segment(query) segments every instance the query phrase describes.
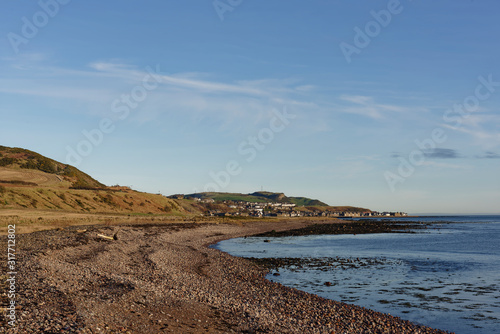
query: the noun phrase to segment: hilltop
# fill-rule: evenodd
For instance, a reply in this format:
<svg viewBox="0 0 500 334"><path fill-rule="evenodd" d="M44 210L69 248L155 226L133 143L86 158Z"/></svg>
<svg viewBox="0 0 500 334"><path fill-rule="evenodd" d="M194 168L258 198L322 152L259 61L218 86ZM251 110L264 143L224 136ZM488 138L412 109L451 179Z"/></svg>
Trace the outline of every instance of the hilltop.
<svg viewBox="0 0 500 334"><path fill-rule="evenodd" d="M0 146L0 209L29 209L54 210L68 212L95 213L141 214L179 214L200 213L198 208L185 203L180 203L161 195L138 192L126 187L115 186L111 187L105 185L75 167L62 163L26 149Z"/></svg>
<svg viewBox="0 0 500 334"><path fill-rule="evenodd" d="M0 167L5 167L0 170L0 182L15 184L20 184L36 186L41 185L57 185L74 189L104 189L106 186L72 166L58 162L35 152L20 148L11 148L0 145Z"/></svg>

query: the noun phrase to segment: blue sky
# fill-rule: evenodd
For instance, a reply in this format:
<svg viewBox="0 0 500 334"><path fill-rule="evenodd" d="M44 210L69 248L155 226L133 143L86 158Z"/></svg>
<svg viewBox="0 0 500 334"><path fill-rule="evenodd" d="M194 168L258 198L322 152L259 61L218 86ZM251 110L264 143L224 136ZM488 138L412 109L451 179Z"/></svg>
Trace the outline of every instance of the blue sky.
<svg viewBox="0 0 500 334"><path fill-rule="evenodd" d="M500 82L499 3L495 1L357 1L208 1L97 1L43 0L38 1L4 1L0 15L0 145L28 148L62 162L71 163L106 184L128 185L138 190L166 194L212 190L247 193L262 189L321 199L332 205L354 205L382 211L461 213L498 213L500 200Z"/></svg>

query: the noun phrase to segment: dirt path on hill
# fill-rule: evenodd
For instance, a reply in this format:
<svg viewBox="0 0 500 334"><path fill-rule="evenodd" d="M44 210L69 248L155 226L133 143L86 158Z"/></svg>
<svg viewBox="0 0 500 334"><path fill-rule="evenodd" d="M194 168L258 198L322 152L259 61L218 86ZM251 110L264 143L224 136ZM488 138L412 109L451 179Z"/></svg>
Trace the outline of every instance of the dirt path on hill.
<svg viewBox="0 0 500 334"><path fill-rule="evenodd" d="M21 181L34 183L40 186L56 185L64 181L62 178L54 174L50 174L39 171L35 171L27 169L15 170L16 169L4 168L0 167L0 180L7 181Z"/></svg>

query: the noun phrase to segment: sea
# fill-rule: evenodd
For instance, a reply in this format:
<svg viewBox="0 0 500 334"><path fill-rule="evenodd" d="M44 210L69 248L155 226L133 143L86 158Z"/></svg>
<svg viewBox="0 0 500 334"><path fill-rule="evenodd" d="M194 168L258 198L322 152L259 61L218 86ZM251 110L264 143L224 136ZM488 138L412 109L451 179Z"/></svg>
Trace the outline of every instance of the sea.
<svg viewBox="0 0 500 334"><path fill-rule="evenodd" d="M346 235L317 235L286 237L251 237L231 239L220 242L213 247L235 256L261 258L302 258L305 262L271 271L266 278L273 281L330 299L360 306L390 314L415 323L457 333L491 334L500 332L500 215L475 215L471 216L447 216L399 217L394 220L431 223L423 229L417 229L407 233L385 233Z"/></svg>

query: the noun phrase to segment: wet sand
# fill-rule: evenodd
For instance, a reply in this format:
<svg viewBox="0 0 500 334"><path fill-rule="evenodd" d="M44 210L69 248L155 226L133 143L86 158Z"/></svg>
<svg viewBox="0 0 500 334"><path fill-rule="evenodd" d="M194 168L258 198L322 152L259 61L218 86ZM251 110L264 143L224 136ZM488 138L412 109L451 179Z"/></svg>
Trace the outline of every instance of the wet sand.
<svg viewBox="0 0 500 334"><path fill-rule="evenodd" d="M18 310L17 328L9 329L2 315L0 333L203 333L446 333L441 331L417 325L392 316L356 306L329 300L265 280L266 269L245 259L233 257L208 246L221 240L272 231L288 230L313 225L317 220L292 219L269 222L255 221L226 224L204 223L189 223L145 225L72 227L17 236L18 274L16 283ZM96 235L116 235L117 240L107 240ZM6 262L5 255L2 255L2 273ZM6 244L6 237L1 237L1 245ZM7 297L2 294L2 305Z"/></svg>

